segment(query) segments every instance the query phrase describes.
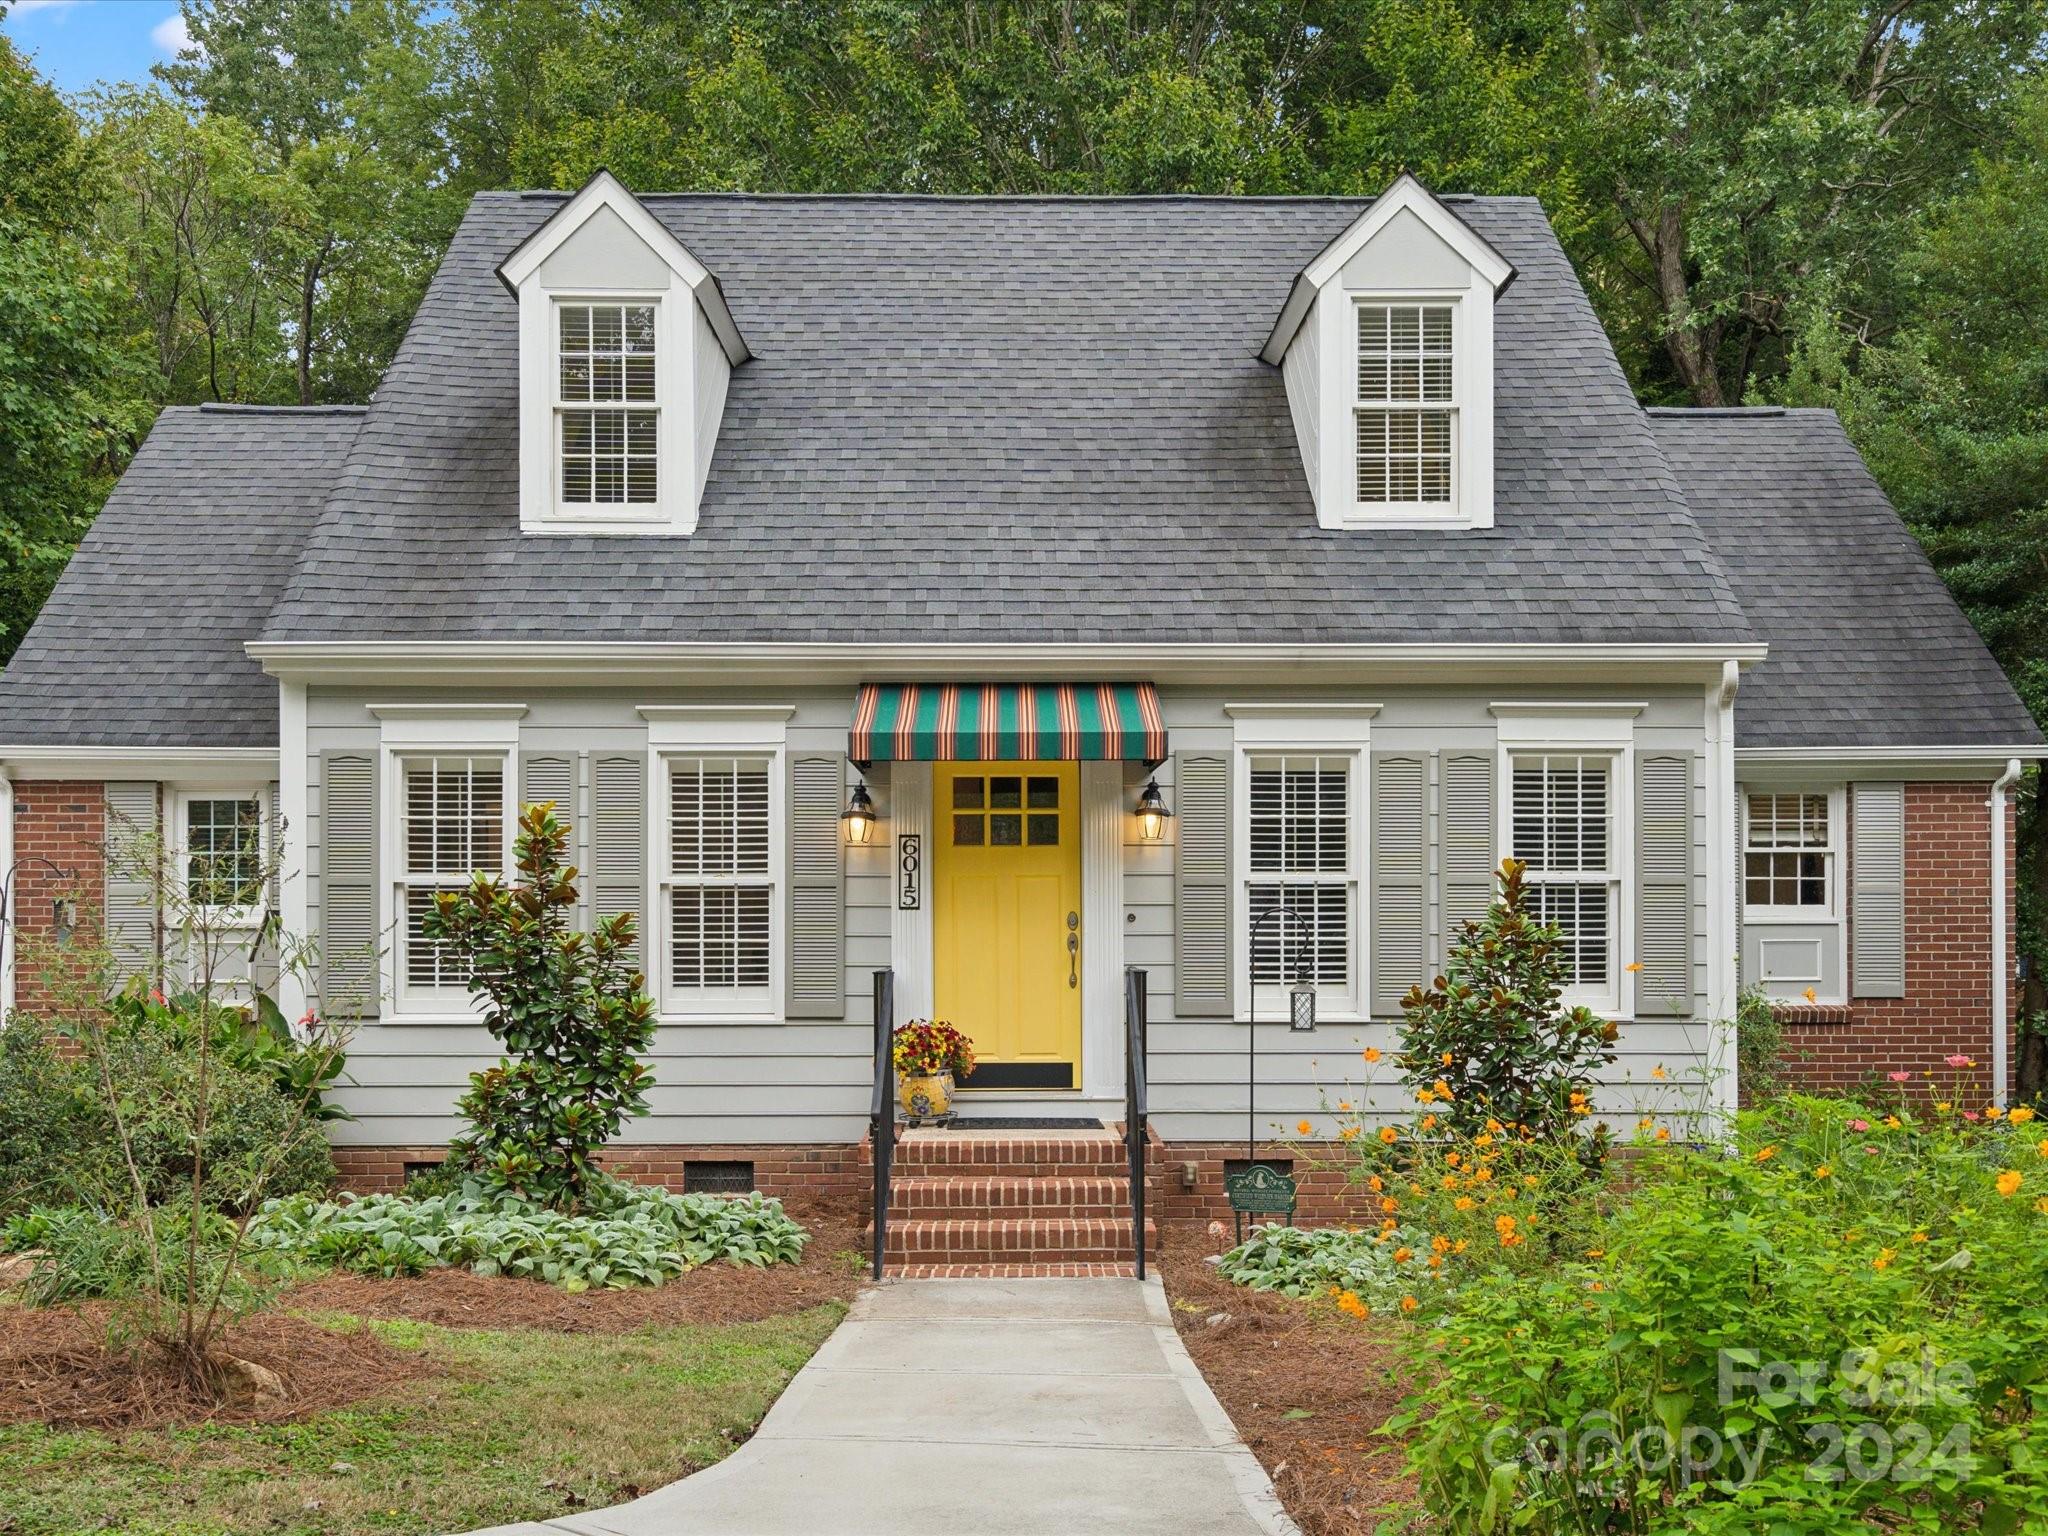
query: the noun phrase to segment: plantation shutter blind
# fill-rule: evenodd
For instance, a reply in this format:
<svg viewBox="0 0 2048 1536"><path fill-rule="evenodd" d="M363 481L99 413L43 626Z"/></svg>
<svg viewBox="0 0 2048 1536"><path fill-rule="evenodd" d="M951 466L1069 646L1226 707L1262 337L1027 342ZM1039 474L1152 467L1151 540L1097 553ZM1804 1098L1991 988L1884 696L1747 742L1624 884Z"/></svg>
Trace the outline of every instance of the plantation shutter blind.
<svg viewBox="0 0 2048 1536"><path fill-rule="evenodd" d="M368 752L323 752L321 785L320 990L322 1014L332 1018L375 1018L379 1011L379 984L377 914L378 863L376 757Z"/></svg>
<svg viewBox="0 0 2048 1536"><path fill-rule="evenodd" d="M107 860L105 879L105 930L117 985L139 976L154 983L158 976L160 949L157 866L159 857L159 785L154 782L110 782L103 787Z"/></svg>
<svg viewBox="0 0 2048 1536"><path fill-rule="evenodd" d="M640 756L604 755L595 758L592 769L592 872L589 886L592 915L595 921L630 913L637 919L635 941L627 952L632 965L644 971L646 964L645 860L646 840L645 762Z"/></svg>
<svg viewBox="0 0 2048 1536"><path fill-rule="evenodd" d="M551 801L556 816L567 834L564 862L578 868L578 907L571 919L580 925L588 909L591 895L588 874L580 868L583 831L579 824L577 800L577 757L575 753L530 751L520 755L520 788L514 824L515 846L517 834L517 817L527 806Z"/></svg>
<svg viewBox="0 0 2048 1536"><path fill-rule="evenodd" d="M1496 845L1495 757L1490 753L1446 753L1442 763L1441 805L1443 957L1461 939L1465 924L1484 920L1495 898Z"/></svg>
<svg viewBox="0 0 2048 1536"><path fill-rule="evenodd" d="M1182 1018L1227 1017L1231 1014L1230 975L1230 848L1231 820L1229 759L1221 754L1177 753L1175 761L1176 824L1175 901L1175 1015Z"/></svg>
<svg viewBox="0 0 2048 1536"><path fill-rule="evenodd" d="M1904 784L1859 782L1851 785L1852 934L1853 996L1871 998L1905 997L1905 835Z"/></svg>
<svg viewBox="0 0 2048 1536"><path fill-rule="evenodd" d="M790 929L785 1008L789 1018L844 1018L845 1006L844 850L839 819L845 788L845 757L837 753L796 755L790 763L789 808Z"/></svg>
<svg viewBox="0 0 2048 1536"><path fill-rule="evenodd" d="M1371 939L1371 1014L1382 1016L1401 1013L1401 1002L1411 987L1428 982L1428 760L1422 753L1371 753L1372 830L1369 928Z"/></svg>
<svg viewBox="0 0 2048 1536"><path fill-rule="evenodd" d="M1646 753L1637 758L1635 960L1642 968L1635 974L1637 1017L1690 1017L1694 1011L1692 926L1693 826L1692 788L1694 760L1690 756Z"/></svg>
<svg viewBox="0 0 2048 1536"><path fill-rule="evenodd" d="M677 990L700 994L704 1000L766 1001L772 966L774 880L770 865L771 827L770 761L759 757L681 756L669 760L669 982Z"/></svg>

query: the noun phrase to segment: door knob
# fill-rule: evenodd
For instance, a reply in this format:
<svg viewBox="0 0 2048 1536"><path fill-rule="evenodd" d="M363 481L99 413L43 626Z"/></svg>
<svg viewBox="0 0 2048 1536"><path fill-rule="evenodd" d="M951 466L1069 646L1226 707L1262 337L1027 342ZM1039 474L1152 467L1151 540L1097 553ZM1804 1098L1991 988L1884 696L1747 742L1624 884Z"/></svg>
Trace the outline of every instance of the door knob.
<svg viewBox="0 0 2048 1536"><path fill-rule="evenodd" d="M1069 989L1078 989L1077 961L1079 944L1077 929L1079 923L1078 912L1070 911L1067 915L1067 931L1066 946L1070 962Z"/></svg>

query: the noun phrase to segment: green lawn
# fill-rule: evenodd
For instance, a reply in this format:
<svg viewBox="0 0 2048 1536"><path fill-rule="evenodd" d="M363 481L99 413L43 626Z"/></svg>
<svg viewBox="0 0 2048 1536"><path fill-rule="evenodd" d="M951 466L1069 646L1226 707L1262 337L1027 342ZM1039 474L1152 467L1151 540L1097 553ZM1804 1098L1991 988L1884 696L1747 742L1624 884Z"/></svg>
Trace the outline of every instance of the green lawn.
<svg viewBox="0 0 2048 1536"><path fill-rule="evenodd" d="M359 1532L434 1536L609 1504L718 1461L751 1431L787 1382L829 1334L846 1309L837 1303L751 1325L677 1327L610 1336L518 1331L455 1331L407 1322L372 1324L398 1346L431 1350L451 1364L451 1375L408 1384L400 1396L288 1424L129 1433L61 1432L30 1425L0 1428L0 1536L64 1536L105 1530L132 1536L200 1536L246 1532L277 1536L331 1536Z"/></svg>

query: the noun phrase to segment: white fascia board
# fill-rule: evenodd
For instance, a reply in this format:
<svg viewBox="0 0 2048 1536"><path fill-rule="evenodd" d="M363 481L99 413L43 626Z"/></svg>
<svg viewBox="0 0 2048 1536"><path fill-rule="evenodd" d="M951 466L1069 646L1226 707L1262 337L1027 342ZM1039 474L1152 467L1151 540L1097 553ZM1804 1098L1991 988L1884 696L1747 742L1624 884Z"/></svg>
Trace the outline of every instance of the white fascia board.
<svg viewBox="0 0 2048 1536"><path fill-rule="evenodd" d="M1497 297L1515 277L1515 268L1493 246L1478 235L1416 179L1405 172L1348 227L1325 246L1298 275L1259 357L1273 366L1280 363L1318 293L1401 211L1411 211L1486 281Z"/></svg>
<svg viewBox="0 0 2048 1536"><path fill-rule="evenodd" d="M182 746L150 747L82 745L0 744L0 772L14 779L68 779L104 781L131 778L213 785L225 783L241 784L275 777L281 755L276 747L204 747Z"/></svg>
<svg viewBox="0 0 2048 1536"><path fill-rule="evenodd" d="M681 686L710 681L838 683L953 679L1094 681L1139 678L1157 682L1298 683L1309 677L1332 684L1448 679L1551 686L1559 669L1582 681L1628 683L1652 667L1674 679L1719 679L1727 662L1754 663L1766 655L1763 645L1653 643L1636 645L1482 644L1217 645L1213 644L904 644L657 642L336 642L268 641L244 647L271 675L290 680L368 685L459 684L470 686L586 681L600 667L611 684Z"/></svg>
<svg viewBox="0 0 2048 1536"><path fill-rule="evenodd" d="M733 318L716 276L633 195L609 172L601 169L497 268L497 276L515 296L540 266L600 208L610 208L660 257L692 292L732 365L737 366L752 355Z"/></svg>
<svg viewBox="0 0 2048 1536"><path fill-rule="evenodd" d="M1997 780L2014 758L2024 762L2048 760L2048 745L2031 744L2014 746L1940 745L1924 746L1735 748L1736 763L1758 777L1840 778L1851 772L1857 777L1968 779Z"/></svg>

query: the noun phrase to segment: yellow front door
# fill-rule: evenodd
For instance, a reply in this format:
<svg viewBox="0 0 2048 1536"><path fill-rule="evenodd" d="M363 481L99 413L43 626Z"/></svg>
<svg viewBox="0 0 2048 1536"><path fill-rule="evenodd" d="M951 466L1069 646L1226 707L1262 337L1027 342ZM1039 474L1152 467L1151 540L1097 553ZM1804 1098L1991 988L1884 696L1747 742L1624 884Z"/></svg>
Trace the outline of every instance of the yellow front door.
<svg viewBox="0 0 2048 1536"><path fill-rule="evenodd" d="M941 762L933 764L935 856L932 873L935 1013L971 1037L980 1063L969 1085L976 1088L1061 1089L1080 1088L1080 836L1077 765L1071 762Z"/></svg>

